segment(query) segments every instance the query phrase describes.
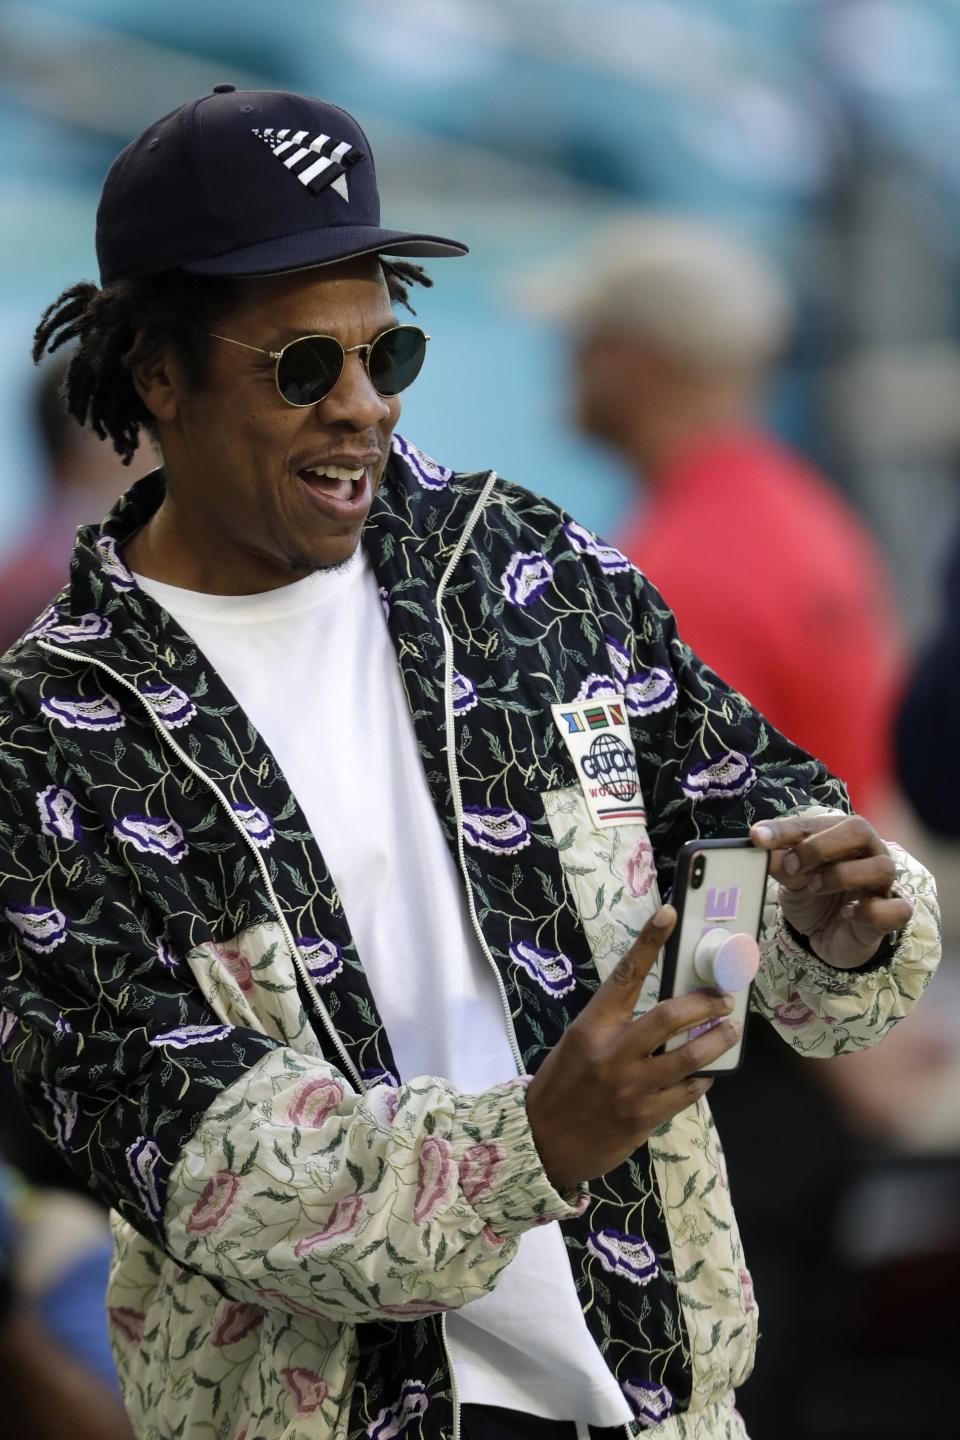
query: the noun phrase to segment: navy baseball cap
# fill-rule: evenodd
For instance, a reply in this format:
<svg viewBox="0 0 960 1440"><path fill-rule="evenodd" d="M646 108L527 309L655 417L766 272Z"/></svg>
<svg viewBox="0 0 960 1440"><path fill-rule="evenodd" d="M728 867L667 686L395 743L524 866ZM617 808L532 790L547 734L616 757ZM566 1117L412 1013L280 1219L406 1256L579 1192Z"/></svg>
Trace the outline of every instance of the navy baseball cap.
<svg viewBox="0 0 960 1440"><path fill-rule="evenodd" d="M465 255L467 246L443 237L382 228L373 154L363 130L347 112L321 100L292 93L236 90L232 85L218 85L211 94L186 103L147 128L118 155L106 176L97 213L96 245L102 283L175 269L208 276L250 277L313 268L363 254L432 257Z"/></svg>

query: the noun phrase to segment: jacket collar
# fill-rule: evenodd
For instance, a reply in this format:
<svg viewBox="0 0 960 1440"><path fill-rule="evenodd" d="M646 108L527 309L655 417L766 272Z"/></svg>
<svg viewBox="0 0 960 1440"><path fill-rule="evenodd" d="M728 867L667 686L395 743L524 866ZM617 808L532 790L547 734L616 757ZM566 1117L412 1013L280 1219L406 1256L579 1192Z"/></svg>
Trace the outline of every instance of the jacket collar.
<svg viewBox="0 0 960 1440"><path fill-rule="evenodd" d="M100 525L86 525L79 530L71 561L69 582L23 638L40 640L98 660L126 678L142 677L146 670L174 673L184 648L192 644L162 607L139 587L123 559L123 548L157 511L166 493L162 467L134 483ZM479 487L428 457L395 434L390 458L362 538L382 591L395 642L401 641L396 627L402 615L405 632L421 618L423 596L394 597L395 587L432 590L472 507Z"/></svg>

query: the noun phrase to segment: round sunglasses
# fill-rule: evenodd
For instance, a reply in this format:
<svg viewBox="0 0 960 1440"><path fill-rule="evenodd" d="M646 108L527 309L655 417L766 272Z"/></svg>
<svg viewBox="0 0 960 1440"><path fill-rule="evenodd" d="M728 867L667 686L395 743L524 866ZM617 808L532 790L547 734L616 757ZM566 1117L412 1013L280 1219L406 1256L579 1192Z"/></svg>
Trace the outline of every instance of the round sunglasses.
<svg viewBox="0 0 960 1440"><path fill-rule="evenodd" d="M331 392L339 380L348 354L358 353L373 387L382 397L390 397L403 391L416 379L422 367L430 337L417 326L403 324L386 329L370 343L345 348L335 337L324 335L309 335L298 338L277 351L267 350L212 332L206 332L209 336L268 356L275 361L275 382L282 399L291 406L308 407L319 403Z"/></svg>

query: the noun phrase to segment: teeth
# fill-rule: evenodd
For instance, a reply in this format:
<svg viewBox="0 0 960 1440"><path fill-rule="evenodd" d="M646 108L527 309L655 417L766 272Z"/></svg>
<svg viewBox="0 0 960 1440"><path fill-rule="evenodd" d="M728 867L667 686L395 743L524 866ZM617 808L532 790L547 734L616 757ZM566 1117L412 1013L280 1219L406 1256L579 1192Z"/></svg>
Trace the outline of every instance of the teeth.
<svg viewBox="0 0 960 1440"><path fill-rule="evenodd" d="M338 481L346 481L358 482L363 476L365 468L350 468L332 465L321 467L308 467L305 473L312 474L320 478L331 478Z"/></svg>

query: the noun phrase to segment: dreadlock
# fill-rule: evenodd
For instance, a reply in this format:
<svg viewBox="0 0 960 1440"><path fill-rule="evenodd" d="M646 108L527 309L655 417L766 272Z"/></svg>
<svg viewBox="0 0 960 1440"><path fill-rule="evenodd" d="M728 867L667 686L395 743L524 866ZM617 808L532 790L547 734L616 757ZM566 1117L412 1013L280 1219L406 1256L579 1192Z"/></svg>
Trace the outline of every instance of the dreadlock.
<svg viewBox="0 0 960 1440"><path fill-rule="evenodd" d="M200 387L205 379L206 331L227 307L238 283L234 280L194 276L182 271L166 271L153 276L110 282L101 289L87 281L66 289L45 311L35 331L32 352L35 364L67 343L76 342L62 386L64 408L80 425L88 424L100 439L109 439L124 464L129 464L136 450L141 428L156 436L156 421L141 399L132 380L132 371L169 344L176 350L188 383ZM420 266L401 260L380 260L392 303L414 310L409 299L411 284L431 286L433 282Z"/></svg>

